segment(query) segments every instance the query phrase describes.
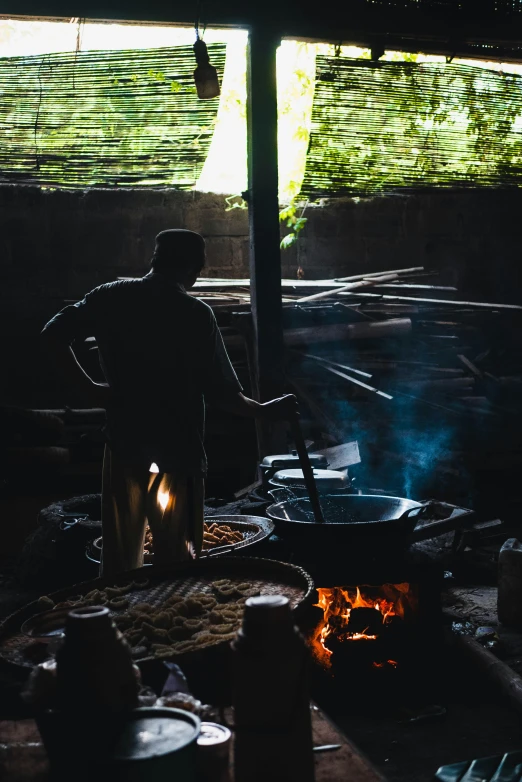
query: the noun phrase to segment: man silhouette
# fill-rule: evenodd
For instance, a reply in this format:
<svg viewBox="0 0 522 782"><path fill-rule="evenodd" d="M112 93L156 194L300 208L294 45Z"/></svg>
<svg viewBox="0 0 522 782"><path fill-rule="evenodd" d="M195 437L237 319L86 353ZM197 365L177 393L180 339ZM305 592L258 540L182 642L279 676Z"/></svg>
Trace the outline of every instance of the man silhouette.
<svg viewBox="0 0 522 782"><path fill-rule="evenodd" d="M149 273L141 278L104 284L87 294L83 300L60 311L44 328L42 335L51 358L66 383L82 390L87 403L107 409L106 444L103 469L102 502L103 549L102 570L104 576L143 565L143 545L147 520L152 530L156 565L165 566L199 555L202 546L204 482L207 466L204 445L205 400L239 415L277 420L290 418L298 412L295 397L290 395L261 404L245 396L229 359L212 310L206 304L188 294L205 264L205 241L198 233L175 229L158 233ZM71 346L74 340L96 337L100 362L107 383L95 383L79 364Z"/></svg>

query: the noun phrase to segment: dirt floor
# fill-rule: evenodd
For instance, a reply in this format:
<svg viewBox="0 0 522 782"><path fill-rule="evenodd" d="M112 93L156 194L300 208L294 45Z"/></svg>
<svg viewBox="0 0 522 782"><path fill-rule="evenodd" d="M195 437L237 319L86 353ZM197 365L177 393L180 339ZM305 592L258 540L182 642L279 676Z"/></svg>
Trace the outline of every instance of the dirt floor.
<svg viewBox="0 0 522 782"><path fill-rule="evenodd" d="M442 699L445 705L446 715L438 720L407 724L399 718L359 715L348 716L332 715L334 720L350 738L369 758L389 782L432 782L437 769L443 765L476 758L503 754L509 751L520 750L522 742L522 719L502 704L483 698L474 699L472 693L453 693Z"/></svg>

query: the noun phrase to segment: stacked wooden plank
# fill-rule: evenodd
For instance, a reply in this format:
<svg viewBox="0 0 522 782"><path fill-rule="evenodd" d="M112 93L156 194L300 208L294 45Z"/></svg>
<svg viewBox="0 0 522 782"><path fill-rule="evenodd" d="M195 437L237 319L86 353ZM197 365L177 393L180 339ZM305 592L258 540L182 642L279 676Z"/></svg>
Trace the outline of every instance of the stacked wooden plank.
<svg viewBox="0 0 522 782"><path fill-rule="evenodd" d="M331 281L282 280L283 307L288 379L316 425L316 432L325 433L334 443L358 439L366 472L361 476L366 484L392 487L408 494L428 493L474 503L488 484L504 491L522 464L522 306L471 301L454 287L442 284L435 273L418 268L378 272ZM231 353L240 363L244 338L234 331L241 319L249 319L248 280L201 280L194 293L208 300L219 297L215 309ZM226 305L223 300L230 296L234 301Z"/></svg>

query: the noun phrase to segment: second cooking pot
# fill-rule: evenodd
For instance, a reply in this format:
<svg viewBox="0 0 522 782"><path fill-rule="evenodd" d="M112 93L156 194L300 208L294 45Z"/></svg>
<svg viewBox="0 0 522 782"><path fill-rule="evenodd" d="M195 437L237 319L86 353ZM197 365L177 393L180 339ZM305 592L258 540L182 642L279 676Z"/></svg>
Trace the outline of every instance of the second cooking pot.
<svg viewBox="0 0 522 782"><path fill-rule="evenodd" d="M338 471L323 469L313 469L314 478L319 492L346 491L350 488L350 482L346 471ZM305 483L302 469L285 469L277 472L273 476L268 482L270 488L290 488L292 487L305 488Z"/></svg>
<svg viewBox="0 0 522 782"><path fill-rule="evenodd" d="M267 490L269 481L279 470L298 469L300 465L299 457L296 451L291 453L265 456L259 466L262 479L263 488ZM309 453L309 457L312 467L325 470L328 466L328 460L321 454L313 453Z"/></svg>

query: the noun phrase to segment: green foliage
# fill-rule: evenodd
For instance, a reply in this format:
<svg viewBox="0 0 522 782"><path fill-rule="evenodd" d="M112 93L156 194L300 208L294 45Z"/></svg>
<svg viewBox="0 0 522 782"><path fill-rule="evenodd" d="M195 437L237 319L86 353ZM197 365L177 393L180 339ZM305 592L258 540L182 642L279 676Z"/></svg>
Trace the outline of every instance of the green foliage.
<svg viewBox="0 0 522 782"><path fill-rule="evenodd" d="M294 233L289 233L289 234L283 237L280 244L280 248L283 249L287 249L295 243L296 243L297 239L297 235Z"/></svg>
<svg viewBox="0 0 522 782"><path fill-rule="evenodd" d="M297 242L299 233L303 230L307 222L307 218L303 217L305 210L309 202L299 204L293 199L289 204L279 211L279 218L280 222L285 223L286 227L290 229L290 232L282 238L280 245L281 250L287 249ZM301 211L299 217L297 212L300 207Z"/></svg>
<svg viewBox="0 0 522 782"><path fill-rule="evenodd" d="M214 130L219 100L201 101L197 98L193 77L194 59L192 46L179 46L166 49L153 49L70 52L26 57L0 58L0 123L4 130L4 139L0 149L0 168L3 180L66 188L80 188L96 186L168 186L184 189L193 189L207 156ZM223 44L211 44L211 59L222 79L226 49Z"/></svg>
<svg viewBox="0 0 522 782"><path fill-rule="evenodd" d="M520 185L522 176L522 77L473 66L443 63L417 63L415 55L403 56L403 61L371 63L343 58L317 57L318 78L314 99L311 136L302 193L310 197L331 194L365 195L400 188Z"/></svg>

